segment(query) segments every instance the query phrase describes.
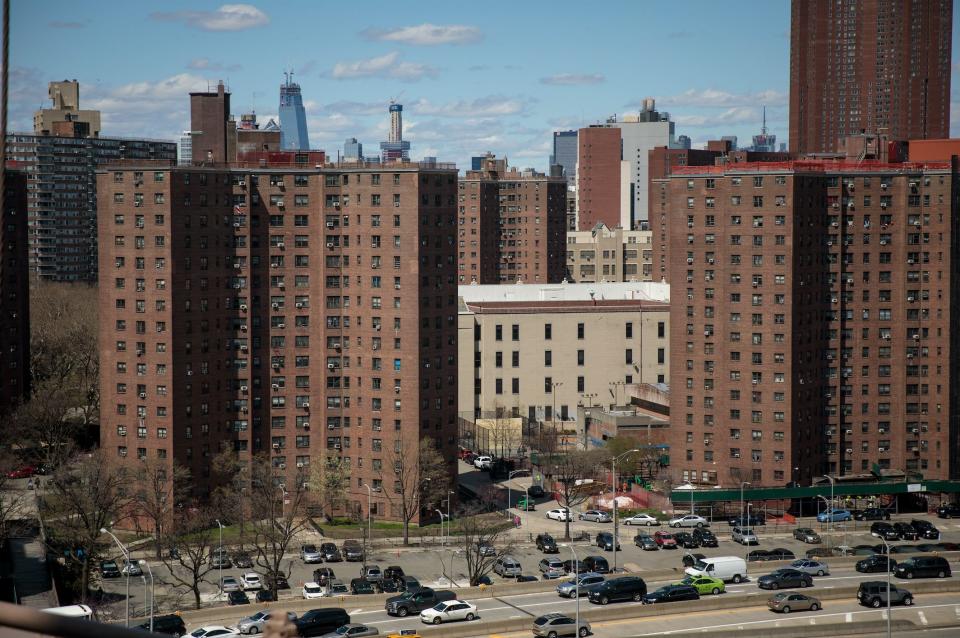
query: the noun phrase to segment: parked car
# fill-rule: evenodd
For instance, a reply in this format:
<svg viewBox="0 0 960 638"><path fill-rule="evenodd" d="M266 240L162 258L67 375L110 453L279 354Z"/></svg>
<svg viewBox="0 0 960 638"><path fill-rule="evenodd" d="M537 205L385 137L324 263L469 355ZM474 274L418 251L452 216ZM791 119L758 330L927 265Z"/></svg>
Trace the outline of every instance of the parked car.
<svg viewBox="0 0 960 638"><path fill-rule="evenodd" d="M584 558L583 563L587 571L603 574L610 573L609 563L605 557L592 555Z"/></svg>
<svg viewBox="0 0 960 638"><path fill-rule="evenodd" d="M291 589L287 579L287 578L284 574L280 574L268 571L264 576L264 581L265 587L272 590Z"/></svg>
<svg viewBox="0 0 960 638"><path fill-rule="evenodd" d="M899 578L913 579L914 578L943 578L951 576L951 569L947 559L939 556L912 556L898 563L894 569L893 573Z"/></svg>
<svg viewBox="0 0 960 638"><path fill-rule="evenodd" d="M590 588L605 581L604 575L593 572L588 572L579 574L579 579L574 578L557 585L556 590L559 596L569 598L574 598L578 596L584 596L588 594Z"/></svg>
<svg viewBox="0 0 960 638"><path fill-rule="evenodd" d="M257 591L255 596L255 600L257 603L274 602L276 601L276 598L271 590L267 589L262 589Z"/></svg>
<svg viewBox="0 0 960 638"><path fill-rule="evenodd" d="M891 605L898 604L902 604L908 606L913 604L913 596L908 590L897 587L895 584L889 584L884 581L864 581L860 583L857 594L857 598L861 605L876 608L887 605L887 593L889 587L889 601Z"/></svg>
<svg viewBox="0 0 960 638"><path fill-rule="evenodd" d="M302 588L302 598L307 600L312 599L321 598L325 596L324 587L316 582L305 582Z"/></svg>
<svg viewBox="0 0 960 638"><path fill-rule="evenodd" d="M527 495L532 498L542 498L546 495L543 487L539 485L532 485L527 488Z"/></svg>
<svg viewBox="0 0 960 638"><path fill-rule="evenodd" d="M891 517L889 510L883 508L871 507L854 513L854 519L860 521L879 521L884 520L889 521Z"/></svg>
<svg viewBox="0 0 960 638"><path fill-rule="evenodd" d="M232 557L232 561L234 566L238 568L245 569L249 569L253 567L253 562L250 556L244 552L236 552Z"/></svg>
<svg viewBox="0 0 960 638"><path fill-rule="evenodd" d="M549 534L545 533L537 534L536 541L536 545L537 549L544 553L559 553L559 549L553 537Z"/></svg>
<svg viewBox="0 0 960 638"><path fill-rule="evenodd" d="M516 501L515 506L516 508L522 511L536 511L536 506L535 501L531 498L527 496L522 496Z"/></svg>
<svg viewBox="0 0 960 638"><path fill-rule="evenodd" d="M771 560L770 556L770 552L767 550L761 550L759 549L750 551L747 555L747 561L752 562L768 561Z"/></svg>
<svg viewBox="0 0 960 638"><path fill-rule="evenodd" d="M186 635L187 631L182 617L176 614L166 614L164 615L158 615L152 618L152 621L147 621L137 626L138 629L145 631L151 631L151 625L153 633L162 634L178 637Z"/></svg>
<svg viewBox="0 0 960 638"><path fill-rule="evenodd" d="M383 572L379 566L374 564L368 564L364 570L363 577L367 580L375 583L383 580L384 576Z"/></svg>
<svg viewBox="0 0 960 638"><path fill-rule="evenodd" d="M704 595L708 594L717 595L725 591L725 583L720 579L707 576L687 576L679 582L674 584L691 586L695 588L700 595Z"/></svg>
<svg viewBox="0 0 960 638"><path fill-rule="evenodd" d="M242 587L238 579L232 576L224 576L221 581L220 586L221 591L227 593L235 591L242 591Z"/></svg>
<svg viewBox="0 0 960 638"><path fill-rule="evenodd" d="M655 517L646 513L637 513L622 520L623 525L660 526L660 521Z"/></svg>
<svg viewBox="0 0 960 638"><path fill-rule="evenodd" d="M673 518L668 521L668 525L673 528L692 527L709 527L709 522L704 517L697 515L687 515Z"/></svg>
<svg viewBox="0 0 960 638"><path fill-rule="evenodd" d="M659 546L653 537L648 534L636 534L633 540L635 545L646 551L655 551L659 549Z"/></svg>
<svg viewBox="0 0 960 638"><path fill-rule="evenodd" d="M941 518L947 519L960 517L960 504L954 503L952 504L945 504L937 508L936 512L938 517Z"/></svg>
<svg viewBox="0 0 960 638"><path fill-rule="evenodd" d="M718 547L718 540L715 534L707 528L694 528L692 535L693 539L695 539L699 546L706 547Z"/></svg>
<svg viewBox="0 0 960 638"><path fill-rule="evenodd" d="M658 547L668 549L675 549L677 546L677 542L673 534L665 531L657 531L654 535L654 540Z"/></svg>
<svg viewBox="0 0 960 638"><path fill-rule="evenodd" d="M793 551L783 548L775 548L768 551L768 556L767 560L775 561L792 560L790 561L797 559Z"/></svg>
<svg viewBox="0 0 960 638"><path fill-rule="evenodd" d="M599 510L587 510L579 515L579 520L603 523L611 522L612 520L611 516L607 513Z"/></svg>
<svg viewBox="0 0 960 638"><path fill-rule="evenodd" d="M749 528L734 527L731 534L732 540L745 546L748 545L755 545L759 544L759 540L753 530Z"/></svg>
<svg viewBox="0 0 960 638"><path fill-rule="evenodd" d="M7 478L12 479L19 479L33 477L37 472L36 466L31 465L26 465L14 470L7 472Z"/></svg>
<svg viewBox="0 0 960 638"><path fill-rule="evenodd" d="M682 564L684 568L693 567L697 562L705 559L707 557L703 554L699 553L686 553L682 559Z"/></svg>
<svg viewBox="0 0 960 638"><path fill-rule="evenodd" d="M322 608L309 610L297 618L294 623L297 629L299 636L308 638L322 635L350 622L350 616L343 608Z"/></svg>
<svg viewBox="0 0 960 638"><path fill-rule="evenodd" d="M392 579L383 579L383 580L375 582L374 585L378 593L401 593L400 582Z"/></svg>
<svg viewBox="0 0 960 638"><path fill-rule="evenodd" d="M239 635L234 629L216 625L207 625L194 630L189 635L193 638L227 638Z"/></svg>
<svg viewBox="0 0 960 638"><path fill-rule="evenodd" d="M914 519L910 521L910 525L915 529L920 538L934 540L939 540L940 536L940 532L934 525L927 521L922 519Z"/></svg>
<svg viewBox="0 0 960 638"><path fill-rule="evenodd" d="M795 587L807 587L812 586L813 581L811 576L795 569L787 568L782 568L763 576L759 577L757 583L759 588L764 589L779 589Z"/></svg>
<svg viewBox="0 0 960 638"><path fill-rule="evenodd" d="M263 588L263 582L259 574L255 572L245 572L241 577L242 586L244 590L258 590Z"/></svg>
<svg viewBox="0 0 960 638"><path fill-rule="evenodd" d="M567 559L563 561L564 569L567 574L578 573L583 574L589 572L582 560Z"/></svg>
<svg viewBox="0 0 960 638"><path fill-rule="evenodd" d="M215 549L211 551L211 567L214 569L228 569L232 568L232 562L226 550Z"/></svg>
<svg viewBox="0 0 960 638"><path fill-rule="evenodd" d="M376 589L373 583L365 578L353 578L350 582L350 593L354 595L367 595L376 593Z"/></svg>
<svg viewBox="0 0 960 638"><path fill-rule="evenodd" d="M537 617L533 622L533 635L539 637L560 638L570 636L578 636L582 638L592 633L590 623L582 619L578 625L575 619L560 613L553 612Z"/></svg>
<svg viewBox="0 0 960 638"><path fill-rule="evenodd" d="M699 547L699 544L691 534L686 532L678 532L674 534L674 538L678 546L683 548L692 549Z"/></svg>
<svg viewBox="0 0 960 638"><path fill-rule="evenodd" d="M604 605L614 602L631 600L637 602L641 601L647 592L646 585L642 578L634 576L624 576L605 581L589 591L589 602Z"/></svg>
<svg viewBox="0 0 960 638"><path fill-rule="evenodd" d="M748 527L761 526L765 525L765 517L759 515L751 514L749 515L743 515L732 517L728 520L728 524L732 527Z"/></svg>
<svg viewBox="0 0 960 638"><path fill-rule="evenodd" d="M299 554L302 561L307 564L314 563L319 563L323 561L323 557L321 553L314 544L306 544L301 546Z"/></svg>
<svg viewBox="0 0 960 638"><path fill-rule="evenodd" d="M477 616L477 609L475 605L461 600L456 599L439 603L434 607L424 610L420 614L421 622L428 624L438 625L445 622L461 620L470 621L474 620Z"/></svg>
<svg viewBox="0 0 960 638"><path fill-rule="evenodd" d="M867 573L892 571L896 565L896 561L885 555L873 555L856 562L855 569L858 572Z"/></svg>
<svg viewBox="0 0 960 638"><path fill-rule="evenodd" d="M563 564L561 560L557 558L544 558L540 560L538 567L540 572L545 579L551 579L560 578L566 575L566 573L563 568Z"/></svg>
<svg viewBox="0 0 960 638"><path fill-rule="evenodd" d="M341 596L350 594L351 592L348 586L341 580L334 579L328 582L324 590L324 597L330 597Z"/></svg>
<svg viewBox="0 0 960 638"><path fill-rule="evenodd" d="M829 574L830 572L828 565L819 561L811 559L799 559L790 563L789 567L808 574L812 576L817 576L821 577Z"/></svg>
<svg viewBox="0 0 960 638"><path fill-rule="evenodd" d="M476 469L485 470L491 469L493 460L490 456L482 455L483 456L478 456L474 459L473 464Z"/></svg>
<svg viewBox="0 0 960 638"><path fill-rule="evenodd" d="M340 626L335 630L322 635L321 638L360 638L379 635L379 629L356 623L350 623Z"/></svg>
<svg viewBox="0 0 960 638"><path fill-rule="evenodd" d="M870 534L875 537L890 541L900 540L900 536L891 524L884 522L873 522L870 529Z"/></svg>
<svg viewBox="0 0 960 638"><path fill-rule="evenodd" d="M821 537L813 529L805 527L794 529L793 536L794 538L803 542L811 544L819 544L821 541Z"/></svg>
<svg viewBox="0 0 960 638"><path fill-rule="evenodd" d="M670 602L676 602L688 600L697 600L701 597L694 587L687 585L675 585L663 586L643 596L642 599L643 604L650 604Z"/></svg>
<svg viewBox="0 0 960 638"><path fill-rule="evenodd" d="M772 611L785 613L790 613L794 611L818 611L822 606L818 598L795 592L779 592L771 597L768 601L768 606Z"/></svg>
<svg viewBox="0 0 960 638"><path fill-rule="evenodd" d="M522 567L518 560L509 555L499 557L495 562L493 566L493 572L502 577L516 577L522 573Z"/></svg>
<svg viewBox="0 0 960 638"><path fill-rule="evenodd" d="M846 509L828 508L830 509L825 510L817 515L817 521L822 523L825 522L843 522L852 520L852 515L850 511Z"/></svg>
<svg viewBox="0 0 960 638"><path fill-rule="evenodd" d="M382 575L384 580L398 580L402 579L405 574L404 570L399 566L392 565L385 568Z"/></svg>
<svg viewBox="0 0 960 638"><path fill-rule="evenodd" d="M894 523L893 527L901 540L918 540L918 533L910 524L903 522Z"/></svg>
<svg viewBox="0 0 960 638"><path fill-rule="evenodd" d="M313 580L322 587L326 586L328 582L333 581L336 577L334 570L328 567L320 567L322 568L315 569L313 573Z"/></svg>
<svg viewBox="0 0 960 638"><path fill-rule="evenodd" d="M339 562L343 559L340 551L334 543L330 542L325 542L320 545L319 551L324 561L329 562Z"/></svg>
<svg viewBox="0 0 960 638"><path fill-rule="evenodd" d="M556 508L546 512L546 518L559 521L573 521L573 516L569 509L565 508Z"/></svg>
<svg viewBox="0 0 960 638"><path fill-rule="evenodd" d="M229 592L227 600L229 605L241 605L250 604L250 600L245 592L240 590Z"/></svg>
<svg viewBox="0 0 960 638"><path fill-rule="evenodd" d="M342 552L345 560L349 562L364 561L364 550L359 541L351 539L352 540L345 540L342 544Z"/></svg>
<svg viewBox="0 0 960 638"><path fill-rule="evenodd" d="M614 535L609 532L601 532L596 535L595 540L597 546L607 551L614 551ZM621 551L621 546L617 538L616 551Z"/></svg>
<svg viewBox="0 0 960 638"><path fill-rule="evenodd" d="M143 571L138 562L134 561L129 562L125 561L121 570L121 574L126 576L127 575L133 577L138 577L143 575Z"/></svg>
<svg viewBox="0 0 960 638"><path fill-rule="evenodd" d="M106 579L119 578L121 575L119 567L115 560L106 560L101 562L99 571L102 578Z"/></svg>

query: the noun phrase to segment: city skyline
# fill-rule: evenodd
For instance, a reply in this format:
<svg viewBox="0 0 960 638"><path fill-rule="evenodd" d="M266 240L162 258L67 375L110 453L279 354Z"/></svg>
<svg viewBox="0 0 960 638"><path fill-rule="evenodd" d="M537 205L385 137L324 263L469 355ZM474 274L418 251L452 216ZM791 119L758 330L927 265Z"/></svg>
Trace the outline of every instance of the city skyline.
<svg viewBox="0 0 960 638"><path fill-rule="evenodd" d="M388 11L352 12L344 6L317 7L304 3L269 4L173 3L149 5L112 3L112 8L93 15L65 2L14 4L12 16L11 129L29 131L32 112L46 101L46 82L67 77L81 81L84 105L103 110L103 136L152 136L173 141L188 127L189 90L205 90L222 78L233 94L234 115L255 110L262 122L278 116L277 88L286 69L294 69L294 81L302 86L311 143L334 157L349 136L372 147L387 137L389 100L402 102L412 157L435 156L468 168L470 157L488 151L510 158L511 164L545 170L552 145L552 131L589 125L612 115L636 112L642 99L649 96L677 122L677 134L689 135L695 148L720 135L736 135L744 142L760 130L762 106L766 104L769 130L787 143L790 11L787 3L744 3L735 10L707 3L689 3L645 13L645 6L617 2L601 15L575 15L559 4L511 7L511 21L467 11L465 7L430 3L401 17ZM723 64L707 65L715 57L717 34L723 34ZM954 88L952 130L956 135L960 101ZM168 46L182 37L191 39L190 51ZM337 24L317 41L316 24ZM629 56L613 43L637 42ZM288 44L256 47L256 41ZM960 67L955 47L953 73Z"/></svg>

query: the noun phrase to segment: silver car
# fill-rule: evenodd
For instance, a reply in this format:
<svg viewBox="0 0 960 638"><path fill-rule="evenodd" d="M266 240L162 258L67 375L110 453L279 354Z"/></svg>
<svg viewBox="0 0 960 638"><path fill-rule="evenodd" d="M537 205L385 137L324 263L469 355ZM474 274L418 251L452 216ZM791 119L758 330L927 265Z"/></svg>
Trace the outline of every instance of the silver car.
<svg viewBox="0 0 960 638"><path fill-rule="evenodd" d="M270 619L273 612L269 610L263 610L240 620L237 624L237 628L240 634L254 634L263 633L266 622ZM295 621L297 616L294 612L287 611L287 616L290 621Z"/></svg>
<svg viewBox="0 0 960 638"><path fill-rule="evenodd" d="M732 532L731 536L733 541L745 545L757 545L759 542L757 537L752 529L746 528L735 527Z"/></svg>
<svg viewBox="0 0 960 638"><path fill-rule="evenodd" d="M605 512L597 510L587 510L579 515L580 520L597 522L602 523L611 522L612 520L611 516Z"/></svg>
<svg viewBox="0 0 960 638"><path fill-rule="evenodd" d="M539 570L545 579L550 579L561 578L566 575L566 573L563 567L563 562L556 558L543 558L539 563Z"/></svg>
<svg viewBox="0 0 960 638"><path fill-rule="evenodd" d="M584 637L590 635L592 632L590 624L586 620L581 620L578 627L575 619L560 613L548 613L535 619L532 627L533 635L538 637L553 636L561 637L576 636Z"/></svg>
<svg viewBox="0 0 960 638"><path fill-rule="evenodd" d="M321 635L321 638L359 638L369 636L376 636L380 633L377 628L357 623L351 623L341 626L332 632Z"/></svg>
<svg viewBox="0 0 960 638"><path fill-rule="evenodd" d="M690 514L678 517L668 520L668 526L675 528L690 527L709 527L709 522L702 516Z"/></svg>
<svg viewBox="0 0 960 638"><path fill-rule="evenodd" d="M579 581L572 579L562 583L555 588L559 596L569 598L573 598L578 595L581 596L586 596L590 588L601 583L605 580L603 575L595 572L589 572L580 574Z"/></svg>
<svg viewBox="0 0 960 638"><path fill-rule="evenodd" d="M791 568L815 576L822 576L829 575L830 570L827 564L813 559L799 559L792 562L789 566Z"/></svg>
<svg viewBox="0 0 960 638"><path fill-rule="evenodd" d="M221 583L221 592L228 593L236 591L242 591L242 587L238 579L232 576L223 576Z"/></svg>

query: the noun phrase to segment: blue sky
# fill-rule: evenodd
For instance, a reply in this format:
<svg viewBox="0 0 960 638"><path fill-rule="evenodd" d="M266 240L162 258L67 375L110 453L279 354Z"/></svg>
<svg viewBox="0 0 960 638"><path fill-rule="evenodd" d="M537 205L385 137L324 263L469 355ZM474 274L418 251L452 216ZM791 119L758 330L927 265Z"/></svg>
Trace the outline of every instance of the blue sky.
<svg viewBox="0 0 960 638"><path fill-rule="evenodd" d="M768 125L780 141L787 142L787 104L789 77L789 4L788 0L644 2L489 1L485 3L410 1L331 2L291 0L238 4L197 1L26 0L13 2L11 33L11 129L30 130L32 111L46 103L46 82L71 77L81 81L81 106L103 110L103 134L172 139L189 124L187 93L224 79L230 87L235 115L255 109L262 122L276 114L283 69L293 68L306 102L311 145L335 155L346 137L358 137L370 155L387 135L387 105L392 97L405 104L405 137L411 141L413 157L430 155L465 166L470 156L488 151L509 157L513 165L546 168L553 130L582 126L616 114L635 112L641 99L650 96L677 121L677 133L689 135L696 145L723 135L737 135L743 143L760 128L760 106L767 104ZM955 9L953 130L960 131L960 83L957 45L960 16Z"/></svg>

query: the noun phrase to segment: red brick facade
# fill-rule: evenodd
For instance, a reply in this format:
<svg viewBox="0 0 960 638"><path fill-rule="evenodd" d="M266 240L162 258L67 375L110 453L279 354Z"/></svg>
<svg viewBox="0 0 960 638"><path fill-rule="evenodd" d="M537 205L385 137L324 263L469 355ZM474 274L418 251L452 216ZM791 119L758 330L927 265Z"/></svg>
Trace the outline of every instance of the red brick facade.
<svg viewBox="0 0 960 638"><path fill-rule="evenodd" d="M577 184L578 230L590 230L602 221L609 228L620 226L621 190L621 133L620 128L590 127L580 129L578 133L578 175Z"/></svg>

